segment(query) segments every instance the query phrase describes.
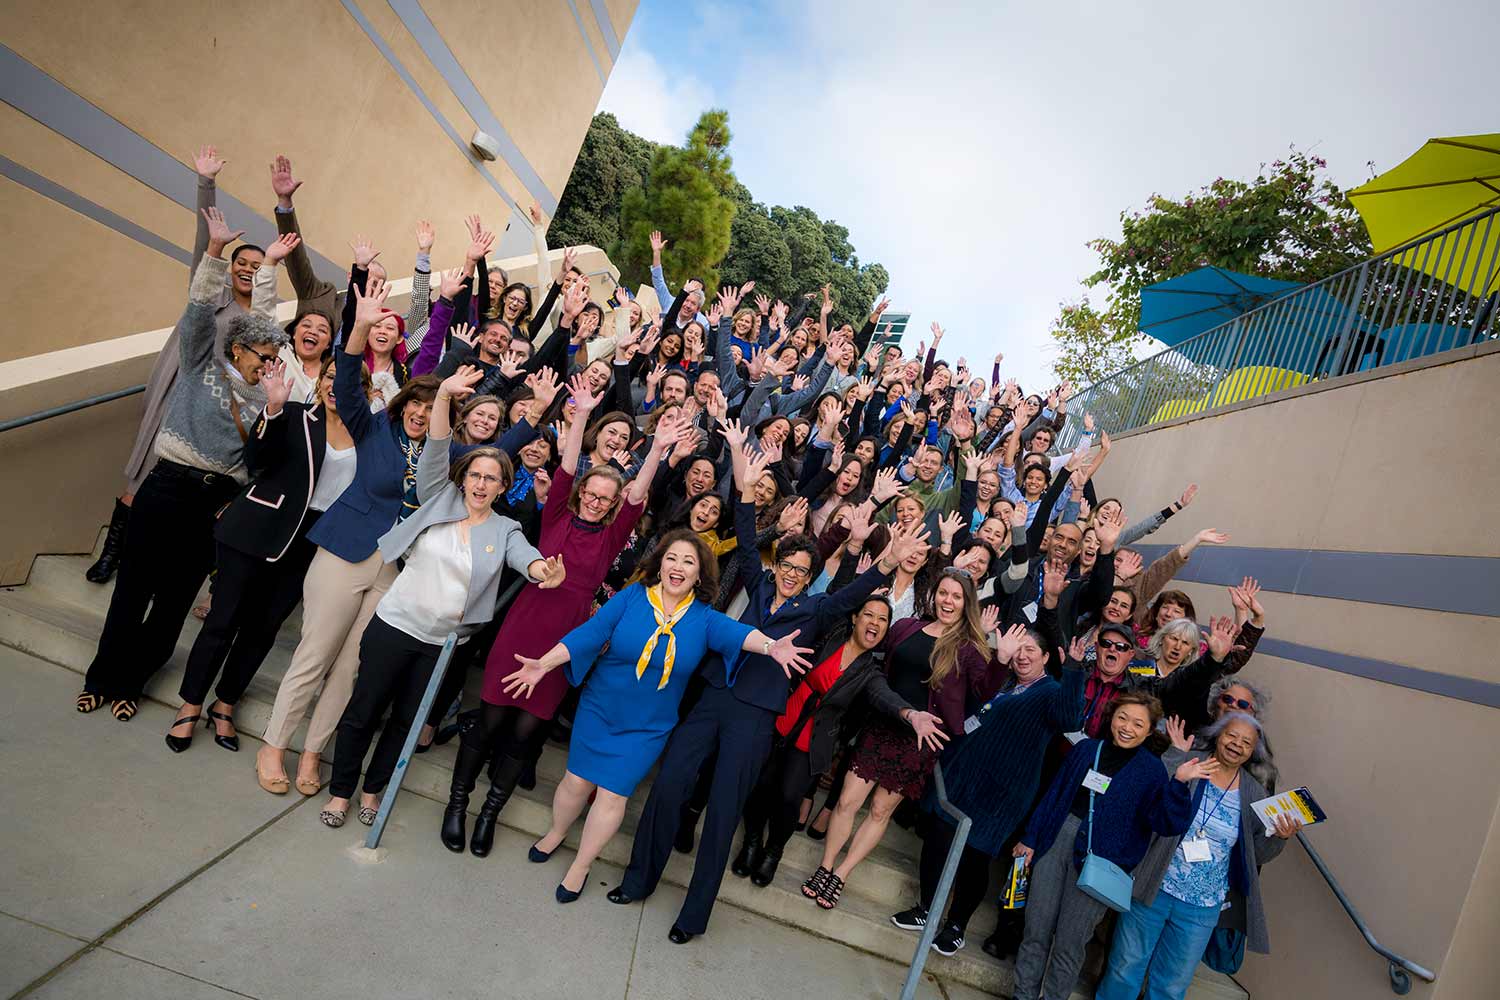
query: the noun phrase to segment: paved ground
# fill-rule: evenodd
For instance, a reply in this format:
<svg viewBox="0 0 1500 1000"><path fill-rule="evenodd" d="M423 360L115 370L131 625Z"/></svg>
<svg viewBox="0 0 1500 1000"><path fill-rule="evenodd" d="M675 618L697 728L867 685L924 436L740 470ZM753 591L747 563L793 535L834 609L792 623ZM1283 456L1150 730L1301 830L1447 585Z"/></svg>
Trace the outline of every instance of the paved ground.
<svg viewBox="0 0 1500 1000"><path fill-rule="evenodd" d="M491 858L454 857L435 840L441 806L416 795L403 795L387 829L381 862L360 860L361 825L330 831L316 821L320 798L272 797L258 789L251 770L256 741L243 736L241 753L226 753L200 733L190 752L173 756L161 743L172 712L148 701L135 721L121 725L104 710L83 718L72 710L78 675L0 646L0 742L7 779L0 817L0 997L225 1000L229 998L560 998L666 1000L814 997L883 999L898 995L905 968L724 905L717 909L710 935L680 947L665 940L682 891L666 885L647 904L621 909L603 898L620 871L601 863L579 902L559 907L551 895L566 860L539 867L525 861L527 838L501 827ZM976 1000L984 994L928 978L919 996Z"/></svg>

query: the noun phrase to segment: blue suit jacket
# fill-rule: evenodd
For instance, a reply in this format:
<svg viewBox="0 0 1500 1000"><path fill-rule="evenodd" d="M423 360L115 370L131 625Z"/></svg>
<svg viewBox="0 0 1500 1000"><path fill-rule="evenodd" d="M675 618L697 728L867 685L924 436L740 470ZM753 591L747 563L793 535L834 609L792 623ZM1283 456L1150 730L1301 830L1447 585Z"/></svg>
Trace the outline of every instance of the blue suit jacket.
<svg viewBox="0 0 1500 1000"><path fill-rule="evenodd" d="M834 594L809 595L805 592L784 602L773 615L768 611L777 589L771 572L762 568L758 552L748 551L737 561L750 602L739 620L758 629L773 638L780 638L800 629L797 645L817 649L819 635L853 613L873 591L888 579L875 565ZM785 709L791 684L781 666L768 656L746 652L731 671L716 654L710 654L702 669L703 680L716 687L729 687L738 700L779 714ZM756 538L754 505L736 499L734 516L737 534L741 540Z"/></svg>

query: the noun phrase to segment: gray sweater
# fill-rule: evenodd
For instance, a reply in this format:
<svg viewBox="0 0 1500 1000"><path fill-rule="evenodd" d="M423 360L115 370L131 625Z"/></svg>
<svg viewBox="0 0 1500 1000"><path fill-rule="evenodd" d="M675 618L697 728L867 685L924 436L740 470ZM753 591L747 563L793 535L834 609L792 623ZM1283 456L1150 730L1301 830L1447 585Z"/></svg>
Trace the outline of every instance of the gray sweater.
<svg viewBox="0 0 1500 1000"><path fill-rule="evenodd" d="M238 427L250 428L266 402L263 388L250 385L228 368L218 344L216 316L227 286L228 260L204 255L193 276L187 308L174 329L179 355L179 373L155 442L156 453L161 459L233 477L242 484L250 481L243 460L244 441ZM235 407L239 411L240 425L235 422Z"/></svg>

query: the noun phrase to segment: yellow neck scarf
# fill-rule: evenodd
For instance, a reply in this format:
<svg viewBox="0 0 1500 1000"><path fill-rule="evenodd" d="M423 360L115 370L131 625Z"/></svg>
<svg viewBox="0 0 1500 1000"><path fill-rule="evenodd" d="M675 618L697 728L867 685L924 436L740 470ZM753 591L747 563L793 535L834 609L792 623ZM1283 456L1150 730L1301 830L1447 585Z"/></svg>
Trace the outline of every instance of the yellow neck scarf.
<svg viewBox="0 0 1500 1000"><path fill-rule="evenodd" d="M694 595L690 592L684 601L668 615L664 605L664 596L661 585L647 588L646 595L655 615L656 629L644 646L636 666L636 676L638 680L643 677L660 637L666 636L666 648L661 678L657 690L663 690L670 681L675 659L675 638L672 629L683 617L694 603Z"/></svg>

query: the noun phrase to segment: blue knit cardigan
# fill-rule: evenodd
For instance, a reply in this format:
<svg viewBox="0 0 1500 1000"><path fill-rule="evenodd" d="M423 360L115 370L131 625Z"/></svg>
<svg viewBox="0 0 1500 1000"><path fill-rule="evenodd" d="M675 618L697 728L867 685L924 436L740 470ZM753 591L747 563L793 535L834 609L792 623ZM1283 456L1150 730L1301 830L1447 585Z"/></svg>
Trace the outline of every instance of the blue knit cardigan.
<svg viewBox="0 0 1500 1000"><path fill-rule="evenodd" d="M1170 777L1159 758L1143 746L1111 780L1106 793L1095 796L1092 851L1130 872L1143 859L1153 835L1176 836L1186 832L1194 816L1193 797L1188 785ZM1101 739L1084 739L1074 746L1031 818L1021 842L1033 849L1038 859L1048 851L1067 818L1077 791L1094 761ZM1074 865L1080 869L1088 847L1088 820L1081 822L1073 848Z"/></svg>

